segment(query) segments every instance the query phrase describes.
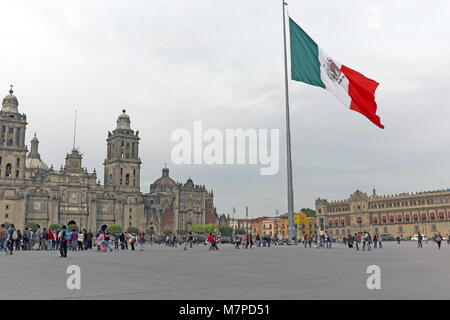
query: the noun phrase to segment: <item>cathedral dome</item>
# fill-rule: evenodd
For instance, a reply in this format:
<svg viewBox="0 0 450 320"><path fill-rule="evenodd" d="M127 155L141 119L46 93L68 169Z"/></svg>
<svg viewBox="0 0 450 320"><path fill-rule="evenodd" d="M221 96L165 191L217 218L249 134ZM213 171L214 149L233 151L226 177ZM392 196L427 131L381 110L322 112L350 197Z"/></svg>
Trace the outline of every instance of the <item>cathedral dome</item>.
<svg viewBox="0 0 450 320"><path fill-rule="evenodd" d="M172 187L176 186L176 182L169 177L169 169L167 168L163 168L162 172L162 176L153 183L152 187Z"/></svg>
<svg viewBox="0 0 450 320"><path fill-rule="evenodd" d="M131 130L130 123L131 122L129 117L126 113L126 110L124 109L123 108L122 113L118 118L117 121L117 125L116 129L126 129Z"/></svg>
<svg viewBox="0 0 450 320"><path fill-rule="evenodd" d="M44 161L41 160L40 155L38 152L38 146L39 142L35 134L33 139L31 141L31 151L28 153L27 158L25 162L25 167L28 169L42 169L47 170L48 168Z"/></svg>
<svg viewBox="0 0 450 320"><path fill-rule="evenodd" d="M10 112L17 113L18 111L18 102L17 97L13 95L12 85L11 88L9 91L9 95L5 96L2 103L2 112Z"/></svg>

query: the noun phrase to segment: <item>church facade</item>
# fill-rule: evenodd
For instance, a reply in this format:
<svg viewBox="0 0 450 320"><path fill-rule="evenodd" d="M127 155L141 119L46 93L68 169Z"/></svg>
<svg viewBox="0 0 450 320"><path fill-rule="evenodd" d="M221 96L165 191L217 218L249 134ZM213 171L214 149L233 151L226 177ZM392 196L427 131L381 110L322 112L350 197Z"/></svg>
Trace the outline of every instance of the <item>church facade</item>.
<svg viewBox="0 0 450 320"><path fill-rule="evenodd" d="M65 164L58 170L47 166L38 152L39 141L35 135L31 142L31 149L29 153L25 141L25 134L27 122L26 115L18 112L18 101L11 90L3 100L0 115L0 222L15 223L16 228L23 229L29 223L38 223L41 228L48 227L52 224L65 225L75 222L80 229L97 230L103 225L117 224L126 229L131 226L146 230L153 229L156 234L161 234L166 226L174 232L180 229L189 231L190 225L197 224L218 223L219 218L214 207L213 192L206 190L205 186L195 185L190 178L185 184L174 182L169 176L169 169L164 168L161 177L152 184L148 193L140 192L140 170L142 162L139 157L139 132L131 129L131 121L124 109L118 118L115 130L108 132L106 156L104 163L104 185L101 185L96 172L89 172L82 165L82 154L75 148L65 156Z"/></svg>

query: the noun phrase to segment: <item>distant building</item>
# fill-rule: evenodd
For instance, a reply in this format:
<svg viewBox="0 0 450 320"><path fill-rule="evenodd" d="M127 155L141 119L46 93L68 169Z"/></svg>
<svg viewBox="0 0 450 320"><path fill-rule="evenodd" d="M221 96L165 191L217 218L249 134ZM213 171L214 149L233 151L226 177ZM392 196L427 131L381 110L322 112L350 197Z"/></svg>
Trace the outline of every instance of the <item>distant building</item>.
<svg viewBox="0 0 450 320"><path fill-rule="evenodd" d="M117 121L116 129L108 133L106 158L104 162L104 186L99 183L95 170L90 173L82 165L82 155L76 148L66 155L65 164L58 170L47 166L38 151L39 142L36 136L31 140L31 149L29 153L25 141L25 133L27 122L26 115L18 112L18 100L11 89L3 100L0 115L0 223L14 223L19 230L31 222L39 224L41 228L48 227L52 224L63 224L76 223L79 228L98 230L102 225L118 224L126 230L129 226L154 230L158 235L166 226L171 228L174 232L178 229L188 230L192 224L217 224L218 218L213 203L213 192L206 190L205 186L194 185L191 178L184 184L174 182L169 176L169 169L163 168L161 177L152 184L149 193L142 193L140 189L140 170L142 162L139 156L139 132L131 129L129 116L123 110Z"/></svg>
<svg viewBox="0 0 450 320"><path fill-rule="evenodd" d="M342 236L350 233L361 232L365 230L373 234L389 235L394 237L401 236L411 236L419 232L425 235L429 236L440 231L442 235L450 233L450 190L408 193L386 196L378 196L374 189L371 197L357 189L348 199L330 202L320 198L316 200L316 222L320 230L325 230L336 236Z"/></svg>

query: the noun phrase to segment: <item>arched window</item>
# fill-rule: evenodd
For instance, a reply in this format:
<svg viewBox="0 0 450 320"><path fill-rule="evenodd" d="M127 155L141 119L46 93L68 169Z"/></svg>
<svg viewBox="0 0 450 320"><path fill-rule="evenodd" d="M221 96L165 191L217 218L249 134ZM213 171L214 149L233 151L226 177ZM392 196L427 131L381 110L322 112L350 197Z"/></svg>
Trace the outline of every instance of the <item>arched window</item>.
<svg viewBox="0 0 450 320"><path fill-rule="evenodd" d="M126 185L129 185L129 179L130 175L128 174L126 174Z"/></svg>
<svg viewBox="0 0 450 320"><path fill-rule="evenodd" d="M5 173L7 178L11 177L11 165L9 162L6 166L6 171Z"/></svg>
<svg viewBox="0 0 450 320"><path fill-rule="evenodd" d="M20 166L20 158L17 158L16 165L17 168L21 167Z"/></svg>

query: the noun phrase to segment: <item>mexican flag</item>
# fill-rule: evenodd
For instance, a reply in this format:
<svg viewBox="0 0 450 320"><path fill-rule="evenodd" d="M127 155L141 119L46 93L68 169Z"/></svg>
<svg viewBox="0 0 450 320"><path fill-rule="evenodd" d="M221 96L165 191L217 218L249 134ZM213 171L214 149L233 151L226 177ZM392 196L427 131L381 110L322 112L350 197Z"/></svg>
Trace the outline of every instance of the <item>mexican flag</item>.
<svg viewBox="0 0 450 320"><path fill-rule="evenodd" d="M343 65L336 60L332 58L324 51L290 18L289 19L291 58L291 75L293 80L299 81L326 89L332 93L345 105L349 108L362 114L379 127L384 129L379 117L376 115L377 105L375 101L375 91L378 85L376 81L368 78L356 71Z"/></svg>

